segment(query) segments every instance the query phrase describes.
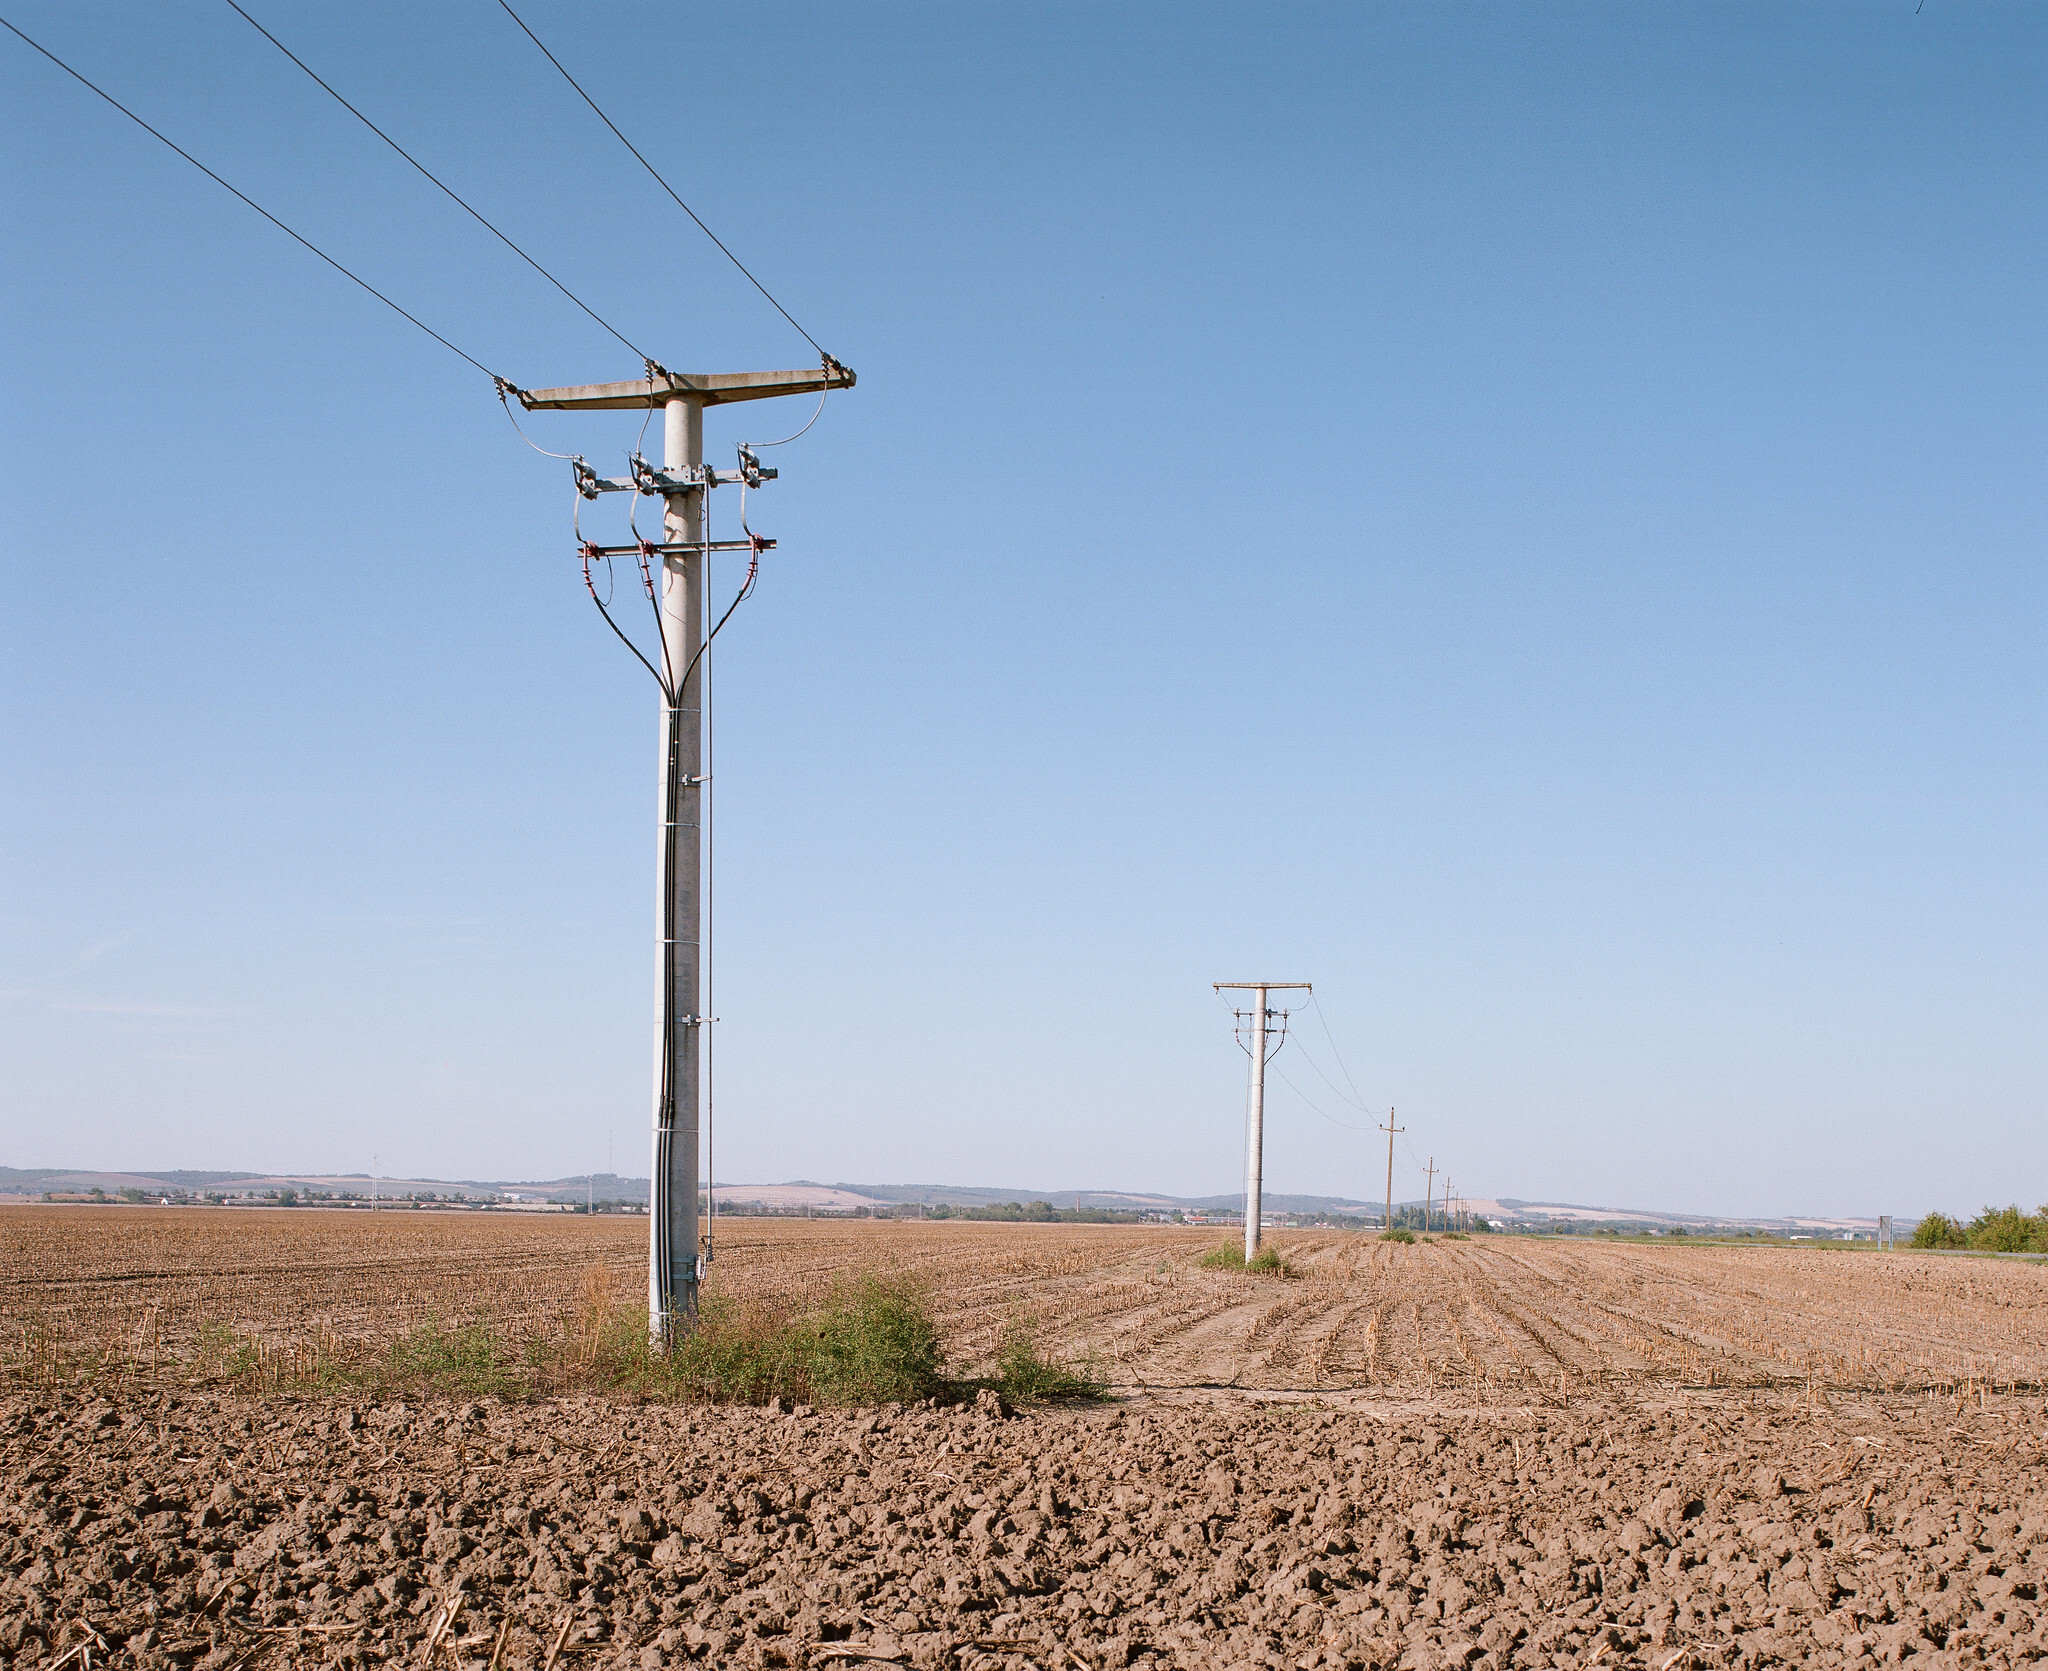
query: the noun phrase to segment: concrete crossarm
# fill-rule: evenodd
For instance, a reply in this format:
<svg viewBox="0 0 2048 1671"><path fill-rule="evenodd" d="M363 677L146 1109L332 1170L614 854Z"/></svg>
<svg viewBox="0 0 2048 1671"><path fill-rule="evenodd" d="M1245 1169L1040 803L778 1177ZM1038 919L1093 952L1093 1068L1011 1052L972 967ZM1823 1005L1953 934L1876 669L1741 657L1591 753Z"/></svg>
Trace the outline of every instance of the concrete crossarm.
<svg viewBox="0 0 2048 1671"><path fill-rule="evenodd" d="M856 381L852 371L836 365L830 368L721 374L665 373L651 381L644 377L630 382L516 391L526 410L640 410L678 394L695 394L707 406L852 387Z"/></svg>

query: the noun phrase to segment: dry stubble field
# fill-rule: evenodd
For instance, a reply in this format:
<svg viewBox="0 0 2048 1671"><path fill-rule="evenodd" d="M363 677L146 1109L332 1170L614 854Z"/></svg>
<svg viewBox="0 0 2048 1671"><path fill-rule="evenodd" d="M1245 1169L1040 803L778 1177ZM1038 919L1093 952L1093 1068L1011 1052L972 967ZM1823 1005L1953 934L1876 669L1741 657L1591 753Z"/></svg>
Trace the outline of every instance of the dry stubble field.
<svg viewBox="0 0 2048 1671"><path fill-rule="evenodd" d="M1119 1392L1108 1405L1018 1412L969 1407L822 1412L666 1406L584 1396L525 1403L307 1393L288 1372L310 1350L368 1353L420 1323L486 1322L507 1338L561 1331L596 1300L637 1294L644 1220L26 1208L1 1214L0 1308L15 1386L0 1398L0 1662L27 1665L285 1665L911 1667L916 1671L1110 1671L1110 1667L1498 1667L2014 1664L2047 1657L2048 1493L2043 1491L2048 1270L2027 1264L1849 1253L1494 1240L1402 1247L1342 1235L1282 1235L1296 1279L1250 1278L1197 1268L1215 1233L1101 1227L733 1221L723 1226L718 1281L731 1292L806 1293L864 1266L926 1273L960 1370L973 1369L1020 1306L1069 1351L1091 1353ZM281 1381L267 1397L192 1374L194 1341L224 1327L261 1346Z"/></svg>
<svg viewBox="0 0 2048 1671"><path fill-rule="evenodd" d="M1282 1232L1274 1238L1298 1274L1286 1281L1201 1269L1194 1261L1225 1238L1215 1231L1154 1227L721 1219L714 1288L733 1295L813 1295L854 1269L913 1272L929 1280L941 1323L964 1371L984 1361L1007 1322L1021 1310L1115 1385L1281 1390L1474 1388L1480 1396L1562 1385L1820 1386L1880 1390L2048 1383L2048 1268L2020 1262L1774 1248L1619 1245L1503 1236L1405 1246L1349 1233ZM596 1295L624 1307L644 1296L646 1221L637 1218L417 1212L0 1208L0 1348L16 1359L90 1352L129 1362L183 1357L203 1327L228 1328L286 1366L315 1349L371 1353L409 1327L484 1322L512 1340L564 1331Z"/></svg>

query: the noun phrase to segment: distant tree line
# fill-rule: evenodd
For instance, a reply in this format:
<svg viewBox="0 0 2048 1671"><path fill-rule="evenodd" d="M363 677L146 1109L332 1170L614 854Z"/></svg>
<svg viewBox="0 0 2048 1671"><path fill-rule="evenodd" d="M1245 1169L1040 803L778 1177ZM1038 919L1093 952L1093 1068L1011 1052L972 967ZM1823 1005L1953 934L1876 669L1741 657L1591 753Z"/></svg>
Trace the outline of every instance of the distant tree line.
<svg viewBox="0 0 2048 1671"><path fill-rule="evenodd" d="M1966 1249L1991 1252L2048 1252L2048 1205L2044 1205L2033 1214L2025 1214L2015 1204L2001 1210L1987 1206L1977 1217L1965 1225L1943 1214L1934 1212L1921 1220L1911 1245L1925 1249Z"/></svg>
<svg viewBox="0 0 2048 1671"><path fill-rule="evenodd" d="M1025 1203L1011 1202L975 1207L957 1206L942 1202L925 1207L923 1216L933 1219L957 1219L982 1221L1048 1223L1141 1223L1146 1215L1141 1212L1090 1207L1057 1208L1042 1199Z"/></svg>

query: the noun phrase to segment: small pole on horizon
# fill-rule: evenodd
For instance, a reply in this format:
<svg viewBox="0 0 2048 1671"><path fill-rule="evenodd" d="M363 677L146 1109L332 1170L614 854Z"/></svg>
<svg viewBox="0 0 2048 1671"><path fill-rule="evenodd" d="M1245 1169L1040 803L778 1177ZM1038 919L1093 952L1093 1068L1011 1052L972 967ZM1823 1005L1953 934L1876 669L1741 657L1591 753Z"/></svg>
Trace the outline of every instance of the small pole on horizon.
<svg viewBox="0 0 2048 1671"><path fill-rule="evenodd" d="M1380 1128L1388 1134L1388 1150L1386 1184L1386 1209L1382 1228L1389 1231L1393 1228L1391 1218L1391 1184L1393 1164L1393 1138L1396 1133L1406 1130L1393 1124L1395 1110L1390 1107L1388 1124Z"/></svg>
<svg viewBox="0 0 2048 1671"><path fill-rule="evenodd" d="M1429 1234L1432 1228L1432 1216L1434 1200L1433 1177L1436 1169L1432 1155L1426 1168L1427 1175L1425 1198L1425 1234Z"/></svg>

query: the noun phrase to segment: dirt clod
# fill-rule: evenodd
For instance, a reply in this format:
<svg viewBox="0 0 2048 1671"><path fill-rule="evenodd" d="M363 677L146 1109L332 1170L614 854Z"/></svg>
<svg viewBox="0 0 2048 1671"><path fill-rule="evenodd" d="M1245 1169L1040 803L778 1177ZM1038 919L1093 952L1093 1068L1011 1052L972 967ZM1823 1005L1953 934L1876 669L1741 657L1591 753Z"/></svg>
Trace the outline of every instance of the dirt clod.
<svg viewBox="0 0 2048 1671"><path fill-rule="evenodd" d="M2047 1657L2048 1513L2041 1458L2048 1417L2038 1396L1999 1397L1922 1424L1928 1399L1869 1394L1814 1420L1799 1401L1720 1392L1546 1406L1339 1397L1272 1400L1232 1393L1136 1395L1116 1409L1031 1409L998 1422L978 1410L823 1412L800 1424L761 1409L659 1407L578 1398L526 1406L416 1402L365 1446L324 1402L141 1390L92 1401L63 1390L0 1398L0 1648L8 1665L49 1665L95 1634L94 1664L163 1668L418 1663L438 1623L437 1660L537 1670L559 1642L559 1667L908 1667L920 1671L1270 1666L1300 1668L1857 1665L1954 1655L2005 1665Z"/></svg>

